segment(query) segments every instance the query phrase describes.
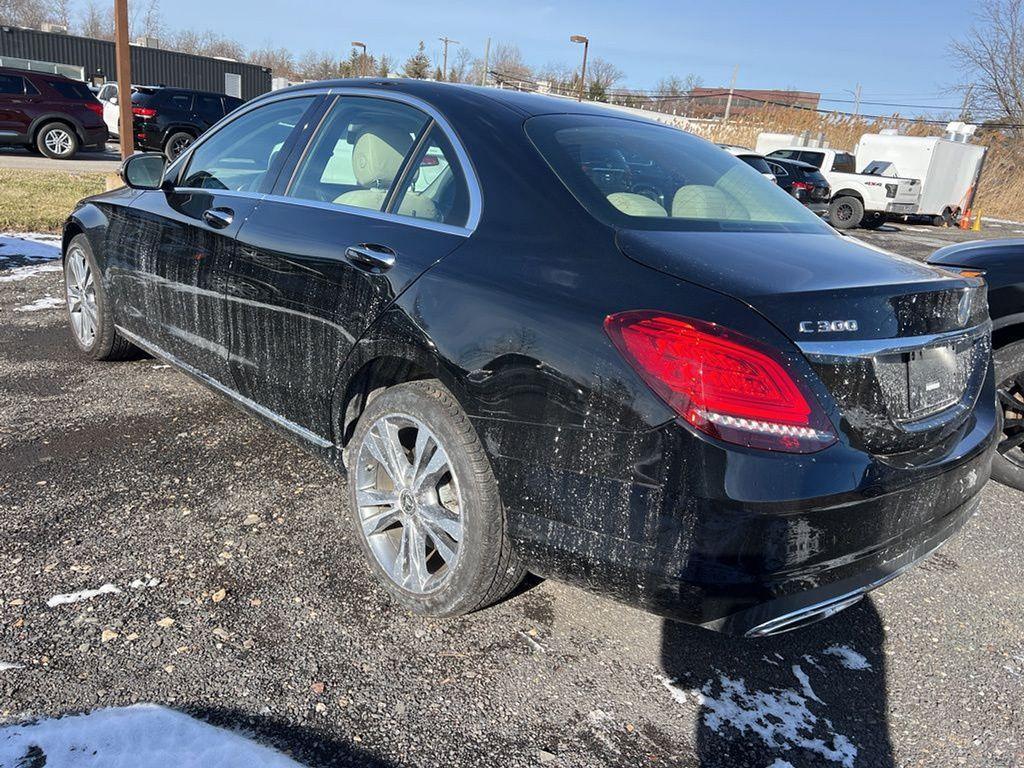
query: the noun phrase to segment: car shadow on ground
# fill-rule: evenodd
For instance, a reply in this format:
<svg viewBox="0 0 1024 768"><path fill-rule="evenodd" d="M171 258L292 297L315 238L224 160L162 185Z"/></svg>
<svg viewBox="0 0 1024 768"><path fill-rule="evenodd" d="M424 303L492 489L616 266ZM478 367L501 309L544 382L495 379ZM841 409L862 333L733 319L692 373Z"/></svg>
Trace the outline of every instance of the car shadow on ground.
<svg viewBox="0 0 1024 768"><path fill-rule="evenodd" d="M870 598L835 617L794 632L759 640L728 637L672 621L663 622L662 663L666 676L664 683L681 707L697 708L695 750L703 768L742 766L802 768L827 766L889 768L895 765L889 733L883 624Z"/></svg>

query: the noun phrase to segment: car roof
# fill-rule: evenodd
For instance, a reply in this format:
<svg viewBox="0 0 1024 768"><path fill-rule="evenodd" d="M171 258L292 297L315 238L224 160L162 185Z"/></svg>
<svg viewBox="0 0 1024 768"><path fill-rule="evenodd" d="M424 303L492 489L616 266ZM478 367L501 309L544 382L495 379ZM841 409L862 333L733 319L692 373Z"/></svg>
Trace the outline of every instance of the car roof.
<svg viewBox="0 0 1024 768"><path fill-rule="evenodd" d="M508 89L403 78L357 78L317 81L299 84L284 90L297 91L318 88L349 88L356 89L389 90L420 98L442 109L447 102L458 102L464 105L468 100L481 110L510 109L528 117L546 114L581 114L620 117L663 126L664 124L624 112L617 114L614 108L587 102L579 102L570 98L523 92ZM279 90L271 92L276 95L283 92Z"/></svg>
<svg viewBox="0 0 1024 768"><path fill-rule="evenodd" d="M769 157L766 160L782 165L789 166L805 171L820 171L817 167L812 164L799 160L788 158Z"/></svg>
<svg viewBox="0 0 1024 768"><path fill-rule="evenodd" d="M56 73L48 73L32 70L28 70L9 67L0 67L0 73L5 74L33 77L45 80L51 80L75 82L82 82L84 81L74 80L62 74Z"/></svg>

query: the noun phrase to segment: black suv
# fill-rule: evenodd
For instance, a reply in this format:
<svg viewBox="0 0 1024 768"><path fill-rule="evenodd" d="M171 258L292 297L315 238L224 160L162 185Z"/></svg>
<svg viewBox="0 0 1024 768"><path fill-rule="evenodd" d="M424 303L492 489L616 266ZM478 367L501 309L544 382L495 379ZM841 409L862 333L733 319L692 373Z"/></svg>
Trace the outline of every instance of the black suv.
<svg viewBox="0 0 1024 768"><path fill-rule="evenodd" d="M71 159L81 146L103 149L107 136L107 129L102 117L102 106L85 83L57 75L0 67L0 145L20 145L54 159Z"/></svg>
<svg viewBox="0 0 1024 768"><path fill-rule="evenodd" d="M830 186L822 173L814 166L806 162L772 157L765 159L779 186L800 201L811 210L820 215L827 213L831 194Z"/></svg>
<svg viewBox="0 0 1024 768"><path fill-rule="evenodd" d="M199 136L228 113L244 103L241 99L221 94L184 89L153 86L137 86L132 95L133 125L136 145L140 150L162 152L170 159L176 158Z"/></svg>

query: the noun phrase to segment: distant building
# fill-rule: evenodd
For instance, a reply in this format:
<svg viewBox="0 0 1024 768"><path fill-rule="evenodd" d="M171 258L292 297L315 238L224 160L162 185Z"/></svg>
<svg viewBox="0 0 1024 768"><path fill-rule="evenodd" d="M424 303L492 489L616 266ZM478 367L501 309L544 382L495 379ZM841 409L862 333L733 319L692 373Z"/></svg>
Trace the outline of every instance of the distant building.
<svg viewBox="0 0 1024 768"><path fill-rule="evenodd" d="M769 104L792 106L810 109L818 109L821 93L785 90L734 89L731 114L738 115L760 109ZM689 114L694 116L717 117L724 115L729 96L729 87L714 88L700 87L690 91Z"/></svg>
<svg viewBox="0 0 1024 768"><path fill-rule="evenodd" d="M271 90L271 71L265 67L226 59L199 56L161 49L157 38L142 38L130 47L132 83L187 88L225 94L248 100ZM0 66L56 71L95 84L115 79L115 46L113 42L70 35L59 31L48 31L2 26L0 30Z"/></svg>

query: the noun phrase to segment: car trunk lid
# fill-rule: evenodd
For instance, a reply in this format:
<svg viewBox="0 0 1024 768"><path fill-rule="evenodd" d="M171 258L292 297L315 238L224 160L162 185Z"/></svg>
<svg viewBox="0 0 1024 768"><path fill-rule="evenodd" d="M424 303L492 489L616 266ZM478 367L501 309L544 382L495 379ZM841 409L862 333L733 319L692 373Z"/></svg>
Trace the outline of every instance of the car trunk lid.
<svg viewBox="0 0 1024 768"><path fill-rule="evenodd" d="M966 421L983 383L990 353L987 307L982 283L894 255L850 238L824 234L737 232L689 232L626 230L617 232L617 243L625 255L652 268L744 301L776 326L800 348L839 406L850 441L878 455L920 450L957 430Z"/></svg>

